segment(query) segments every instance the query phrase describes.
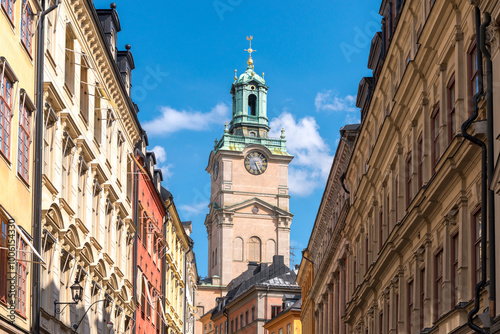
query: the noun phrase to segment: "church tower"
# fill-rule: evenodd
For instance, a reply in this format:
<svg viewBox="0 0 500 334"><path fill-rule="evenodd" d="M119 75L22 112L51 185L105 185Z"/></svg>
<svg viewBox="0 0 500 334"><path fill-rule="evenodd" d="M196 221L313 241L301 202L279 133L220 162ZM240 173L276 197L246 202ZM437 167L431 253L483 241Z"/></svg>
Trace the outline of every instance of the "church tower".
<svg viewBox="0 0 500 334"><path fill-rule="evenodd" d="M267 116L267 96L268 88L263 77L259 76L254 70L252 53L256 51L251 48L252 37L246 37L250 41L248 65L246 71L237 78L236 74L230 91L232 98L232 121L225 128L222 138L216 142L213 150L210 154L207 171L211 176L211 186L210 211L205 220L208 236L208 276L212 278L220 278L220 284L225 285L248 268L248 262L271 263L274 255L283 255L285 263L289 264L289 240L292 215L289 211L288 166L294 156L287 153L285 136L283 129L280 138L269 138L268 133L270 129Z"/></svg>

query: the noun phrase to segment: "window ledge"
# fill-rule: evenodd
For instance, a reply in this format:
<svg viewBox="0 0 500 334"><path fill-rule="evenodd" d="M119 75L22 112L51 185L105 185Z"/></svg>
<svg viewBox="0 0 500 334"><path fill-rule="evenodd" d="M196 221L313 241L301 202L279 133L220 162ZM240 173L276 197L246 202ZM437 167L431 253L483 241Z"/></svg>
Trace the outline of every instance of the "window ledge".
<svg viewBox="0 0 500 334"><path fill-rule="evenodd" d="M72 217L75 216L75 212L74 211L66 200L65 198L60 198L60 203L62 204L62 208L66 211L68 215Z"/></svg>
<svg viewBox="0 0 500 334"><path fill-rule="evenodd" d="M53 197L54 198L58 195L59 191L57 189L50 180L47 174L43 174L42 177L42 185L46 185L44 186L49 190Z"/></svg>
<svg viewBox="0 0 500 334"><path fill-rule="evenodd" d="M20 44L22 45L22 49L23 48L31 63L33 66L33 59L32 52L30 52L24 42L25 41L20 40ZM32 44L33 42L33 37L32 39ZM33 48L33 43L32 45L32 50Z"/></svg>
<svg viewBox="0 0 500 334"><path fill-rule="evenodd" d="M83 222L80 217L76 217L78 218L75 218L75 222L76 226L80 228L85 235L88 235L90 231L88 229Z"/></svg>
<svg viewBox="0 0 500 334"><path fill-rule="evenodd" d="M71 90L66 82L64 82L64 84L63 88L65 92L66 92L70 99L72 104L74 104L73 98L74 100L74 94Z"/></svg>
<svg viewBox="0 0 500 334"><path fill-rule="evenodd" d="M57 73L57 65L53 56L52 55L51 51L47 49L45 54L47 59L54 71L55 72Z"/></svg>
<svg viewBox="0 0 500 334"><path fill-rule="evenodd" d="M7 20L9 23L14 33L15 33L15 27L14 22L13 22L11 17L8 14L6 10L3 5L0 5L2 13L6 16ZM13 4L14 6L14 3Z"/></svg>
<svg viewBox="0 0 500 334"><path fill-rule="evenodd" d="M17 176L18 178L28 190L30 189L30 185L29 180L23 179L25 178L21 176L19 172L17 172Z"/></svg>
<svg viewBox="0 0 500 334"><path fill-rule="evenodd" d="M108 159L107 157L105 163L105 164L109 170L111 172L112 172L112 168L111 164Z"/></svg>
<svg viewBox="0 0 500 334"><path fill-rule="evenodd" d="M84 115L84 114L80 109L79 113L79 117L82 121L84 125L86 130L88 130L88 124L89 124L87 119Z"/></svg>
<svg viewBox="0 0 500 334"><path fill-rule="evenodd" d="M2 151L0 151L0 156L5 162L10 170L12 170L12 164L8 158L4 155Z"/></svg>
<svg viewBox="0 0 500 334"><path fill-rule="evenodd" d="M94 137L93 140L95 146L99 154L100 152L101 154L101 143L97 140L98 139Z"/></svg>

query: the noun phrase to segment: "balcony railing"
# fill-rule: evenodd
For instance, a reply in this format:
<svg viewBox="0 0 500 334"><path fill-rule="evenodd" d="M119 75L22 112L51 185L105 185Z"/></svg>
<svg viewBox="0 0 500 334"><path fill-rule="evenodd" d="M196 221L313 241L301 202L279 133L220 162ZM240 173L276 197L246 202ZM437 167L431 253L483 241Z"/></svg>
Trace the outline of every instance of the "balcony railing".
<svg viewBox="0 0 500 334"><path fill-rule="evenodd" d="M288 154L286 151L286 139L276 138L249 137L246 136L231 135L226 133L217 143L214 150L224 149L233 150L243 150L246 146L254 144L262 145L268 147L274 154L277 151L281 152L281 154Z"/></svg>

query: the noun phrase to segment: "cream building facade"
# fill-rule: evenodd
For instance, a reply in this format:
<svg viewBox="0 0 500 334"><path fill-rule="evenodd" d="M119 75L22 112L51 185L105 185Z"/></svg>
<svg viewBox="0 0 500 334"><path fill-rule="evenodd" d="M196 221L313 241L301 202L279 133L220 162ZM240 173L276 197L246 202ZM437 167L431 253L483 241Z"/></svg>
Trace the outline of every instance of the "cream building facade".
<svg viewBox="0 0 500 334"><path fill-rule="evenodd" d="M197 285L198 275L196 263L196 259L193 247L194 243L190 236L192 232L192 221L181 222L188 238L189 247L185 255L185 269L184 273L185 293L184 322L185 330L184 334L194 334L196 326L196 309L195 307L196 303Z"/></svg>
<svg viewBox="0 0 500 334"><path fill-rule="evenodd" d="M117 51L117 34L121 29L114 3L109 10L95 10L92 0L62 1L56 9L46 17L43 120L44 124L43 144L42 255L46 263L41 272L41 333L71 333L79 324L78 333L109 333L107 322L113 322L113 331L128 333L132 330L135 307L132 252L135 228L132 216L133 179L131 155L142 131L137 119L137 108L130 99L131 72L134 67L133 58L128 46L126 51ZM82 300L75 305L56 304L55 301L65 303L73 301L70 286L78 283L83 289Z"/></svg>
<svg viewBox="0 0 500 334"><path fill-rule="evenodd" d="M487 232L486 248L481 242L487 226L482 209L487 201L482 195L481 168L481 148L464 138L463 129L481 142L486 142L486 126L480 126L487 115L487 99L481 99L478 104L478 117L474 119L474 97L481 89L479 63L487 63L486 58L476 61L480 44L477 40L476 26L487 21L486 11L491 14L493 24L487 24L486 44L498 64L498 22L500 7L497 1L479 1L478 12L482 22L476 24L476 8L467 1L381 1L382 30L373 37L368 64L374 76L361 79L356 106L361 107L361 127L347 169L344 185L349 192L350 205L340 239L329 246L311 239L319 258L341 259L323 274L315 270L311 292L316 284L319 295L315 305L316 333L472 333L471 324L484 333L499 331L492 322L497 321L498 309L488 292L498 281L491 271L491 233ZM337 279L346 296L345 303L331 304L329 290L333 281L333 296ZM488 258L485 280L489 286L475 294L475 286L483 280L482 254ZM473 321L468 324L468 316L477 301L478 312L471 314ZM462 126L471 116L476 122L464 128ZM493 66L493 77L498 77L499 67ZM311 257L316 266L317 259L312 253ZM487 75L484 71L485 92Z"/></svg>
<svg viewBox="0 0 500 334"><path fill-rule="evenodd" d="M297 281L302 290L301 320L303 333L346 333L346 329L342 322L340 314L345 314L345 306L347 301L346 288L346 260L349 249L349 243L343 234L346 223L347 214L350 208L349 193L342 181L352 154L354 144L358 138L360 124L345 125L340 131L341 139L337 148L329 176L307 248L304 252L297 277Z"/></svg>

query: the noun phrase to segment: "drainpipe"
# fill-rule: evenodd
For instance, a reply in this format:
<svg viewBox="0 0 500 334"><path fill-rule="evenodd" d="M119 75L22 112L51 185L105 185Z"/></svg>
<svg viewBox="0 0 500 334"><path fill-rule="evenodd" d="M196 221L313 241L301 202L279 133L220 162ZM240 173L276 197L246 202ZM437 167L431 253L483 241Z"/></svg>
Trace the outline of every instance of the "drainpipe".
<svg viewBox="0 0 500 334"><path fill-rule="evenodd" d="M61 1L57 0L55 4L40 13L37 36L36 89L36 108L38 115L35 126L35 157L33 183L33 246L39 253L41 250L41 229L42 195L43 135L43 94L44 72L44 53L45 49L44 44L44 22L45 16L59 6ZM33 262L32 273L32 291L33 295L32 312L32 329L35 334L40 333L40 298L41 291L39 283L40 281L40 264ZM42 8L45 8L45 1L42 0Z"/></svg>
<svg viewBox="0 0 500 334"><path fill-rule="evenodd" d="M190 240L188 240L189 246L189 248L184 257L185 258L184 265L184 281L185 285L184 302L184 330L184 334L186 334L187 322L187 297L188 285L187 281L188 277L187 272L187 260L188 254L192 251L194 243Z"/></svg>
<svg viewBox="0 0 500 334"><path fill-rule="evenodd" d="M302 252L302 257L313 265L314 265L314 262L310 259L308 258L304 255L307 249L304 249Z"/></svg>
<svg viewBox="0 0 500 334"><path fill-rule="evenodd" d="M491 183L494 171L494 158L493 135L493 86L492 63L490 50L486 46L486 28L491 22L491 18L490 13L484 13L485 20L480 29L480 44L481 50L486 60L486 66L487 86L486 91L487 113L487 156L488 154L487 165L488 171L487 171L489 183ZM496 291L495 238L495 222L494 191L488 186L488 224L490 239L489 237L490 273L489 289L490 311L490 318L493 319L496 314Z"/></svg>
<svg viewBox="0 0 500 334"><path fill-rule="evenodd" d="M269 284L267 287L265 303L264 316L264 324L268 321L266 320L271 320L267 318L268 310L268 300L269 288ZM268 333L268 330L265 330L265 333Z"/></svg>
<svg viewBox="0 0 500 334"><path fill-rule="evenodd" d="M133 249L133 274L133 296L136 296L138 287L137 286L137 276L138 270L137 271L138 262L137 260L138 256L138 233L139 219L138 204L139 184L138 167L136 163L133 163L133 186L132 205L133 219L136 227L136 231L134 236ZM140 139L135 146L133 155L137 156L140 151L139 148L142 142L142 139ZM133 326L132 334L135 334L136 332L137 310L133 314L134 328Z"/></svg>
<svg viewBox="0 0 500 334"><path fill-rule="evenodd" d="M169 213L168 209L169 209L173 202L173 197L172 195L168 198L170 199L170 203L165 209L166 214L165 221L163 225L163 236L166 241L167 239L167 230L166 225L168 222L169 217ZM165 261L161 261L163 262L163 266L162 285L162 293L166 301L166 297L167 289L166 284L167 272L166 265ZM169 328L167 326L166 328L162 326L162 333L168 334L168 332Z"/></svg>
<svg viewBox="0 0 500 334"><path fill-rule="evenodd" d="M477 47L477 52L478 76L479 86L478 93L474 95L473 99L474 105L473 115L462 124L461 131L464 138L481 147L482 154L481 165L481 211L483 222L482 222L481 245L483 250L487 249L486 239L487 233L487 226L485 221L487 216L487 153L486 144L482 141L470 135L467 130L478 116L478 102L483 96L483 79L482 56L481 48ZM473 319L478 312L480 307L480 291L487 285L486 280L487 271L486 270L487 260L485 251L483 251L481 255L481 280L475 285L474 308L468 313L468 326L476 332L483 334L487 334L487 331L474 324ZM481 21L479 8L476 4L475 8L476 40L476 45L480 45L480 23Z"/></svg>
<svg viewBox="0 0 500 334"><path fill-rule="evenodd" d="M224 334L229 333L228 327L229 325L229 312L226 307L223 312L223 315L227 316L226 317L226 323L228 324L224 324L227 326L224 326L225 330L225 332L224 333L220 333L220 334Z"/></svg>

